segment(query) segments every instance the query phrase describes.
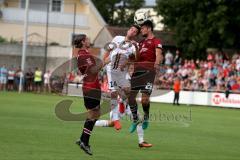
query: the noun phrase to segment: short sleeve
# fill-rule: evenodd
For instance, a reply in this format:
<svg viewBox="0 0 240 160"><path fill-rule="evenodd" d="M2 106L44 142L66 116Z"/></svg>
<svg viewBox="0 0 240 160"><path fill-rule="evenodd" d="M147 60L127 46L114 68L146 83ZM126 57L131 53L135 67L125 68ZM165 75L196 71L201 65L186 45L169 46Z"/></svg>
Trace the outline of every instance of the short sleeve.
<svg viewBox="0 0 240 160"><path fill-rule="evenodd" d="M155 44L155 48L159 48L162 49L162 44L160 40L161 39L155 39L154 44Z"/></svg>

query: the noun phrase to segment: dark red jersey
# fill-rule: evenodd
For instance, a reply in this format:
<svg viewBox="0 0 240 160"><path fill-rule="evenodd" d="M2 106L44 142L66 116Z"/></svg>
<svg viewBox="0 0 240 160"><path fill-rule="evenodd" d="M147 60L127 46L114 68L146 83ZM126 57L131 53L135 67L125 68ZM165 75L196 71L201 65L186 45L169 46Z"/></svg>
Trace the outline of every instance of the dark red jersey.
<svg viewBox="0 0 240 160"><path fill-rule="evenodd" d="M98 77L98 73L92 73L90 70L92 66L93 68L96 64L96 60L93 55L90 54L88 50L82 49L78 51L78 57L77 55L78 64L78 68L80 72L84 75L83 84L83 91L87 91L93 89L100 89L100 85Z"/></svg>
<svg viewBox="0 0 240 160"><path fill-rule="evenodd" d="M142 40L139 44L139 56L138 63L139 61L142 67L145 67L143 66L147 67L151 64L148 65L149 61L152 65L155 63L156 57L156 48L158 48L162 49L162 45L160 39L158 39L154 37L155 38L150 39L146 39Z"/></svg>

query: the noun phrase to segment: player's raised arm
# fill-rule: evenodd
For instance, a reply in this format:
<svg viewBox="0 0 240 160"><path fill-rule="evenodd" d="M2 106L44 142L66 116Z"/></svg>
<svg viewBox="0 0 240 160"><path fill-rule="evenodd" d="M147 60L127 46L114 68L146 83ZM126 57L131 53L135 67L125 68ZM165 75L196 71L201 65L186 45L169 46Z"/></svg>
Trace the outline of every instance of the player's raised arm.
<svg viewBox="0 0 240 160"><path fill-rule="evenodd" d="M132 41L132 45L133 44L135 48L135 52L134 56L129 58L131 62L134 61L138 61L139 59L139 53L140 55L139 51L139 47L137 42L136 41ZM134 58L134 59L133 60L133 58Z"/></svg>
<svg viewBox="0 0 240 160"><path fill-rule="evenodd" d="M110 53L110 50L109 50L105 52L103 56L103 64L104 66L109 63L110 63L110 55L109 57Z"/></svg>

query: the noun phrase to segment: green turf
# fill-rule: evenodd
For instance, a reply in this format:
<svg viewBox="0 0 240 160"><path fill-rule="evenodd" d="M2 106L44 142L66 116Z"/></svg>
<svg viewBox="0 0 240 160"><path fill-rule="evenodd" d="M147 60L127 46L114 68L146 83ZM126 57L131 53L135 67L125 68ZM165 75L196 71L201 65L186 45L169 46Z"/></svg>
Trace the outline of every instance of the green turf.
<svg viewBox="0 0 240 160"><path fill-rule="evenodd" d="M203 160L211 159L215 160L226 159L239 159L240 155L240 110L182 105L178 107L166 104L159 104L153 103L151 107L151 113L154 113L149 129L145 133L145 139L150 142L155 146L148 149L139 149L137 145L137 138L136 133L131 134L127 132L130 123L127 119L123 120L123 129L118 133L112 128L95 128L91 141L92 149L94 153L93 157L85 155L74 143L81 131L83 122L65 122L57 119L54 113L55 104L64 99L70 99L74 101L72 111L77 112L85 111L80 98L73 98L50 95L45 95L29 94L25 93L21 94L16 93L0 92L0 160L82 160L92 159L97 160L163 160L167 159L171 160L178 159L186 160L187 159L192 160L196 159ZM108 118L106 114L103 118ZM190 108L191 110L191 118L190 115Z"/></svg>

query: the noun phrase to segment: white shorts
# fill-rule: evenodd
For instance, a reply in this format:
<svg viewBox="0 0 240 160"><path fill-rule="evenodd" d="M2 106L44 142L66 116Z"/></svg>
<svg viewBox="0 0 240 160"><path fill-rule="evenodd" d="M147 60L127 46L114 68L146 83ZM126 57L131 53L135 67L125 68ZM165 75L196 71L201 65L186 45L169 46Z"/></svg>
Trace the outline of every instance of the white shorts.
<svg viewBox="0 0 240 160"><path fill-rule="evenodd" d="M122 71L107 71L108 83L109 90L114 91L118 90L122 88L125 88L130 87L130 81L127 79L126 78L127 72L126 71L120 72Z"/></svg>
<svg viewBox="0 0 240 160"><path fill-rule="evenodd" d="M5 77L0 77L0 84L6 84L7 82L7 78Z"/></svg>

